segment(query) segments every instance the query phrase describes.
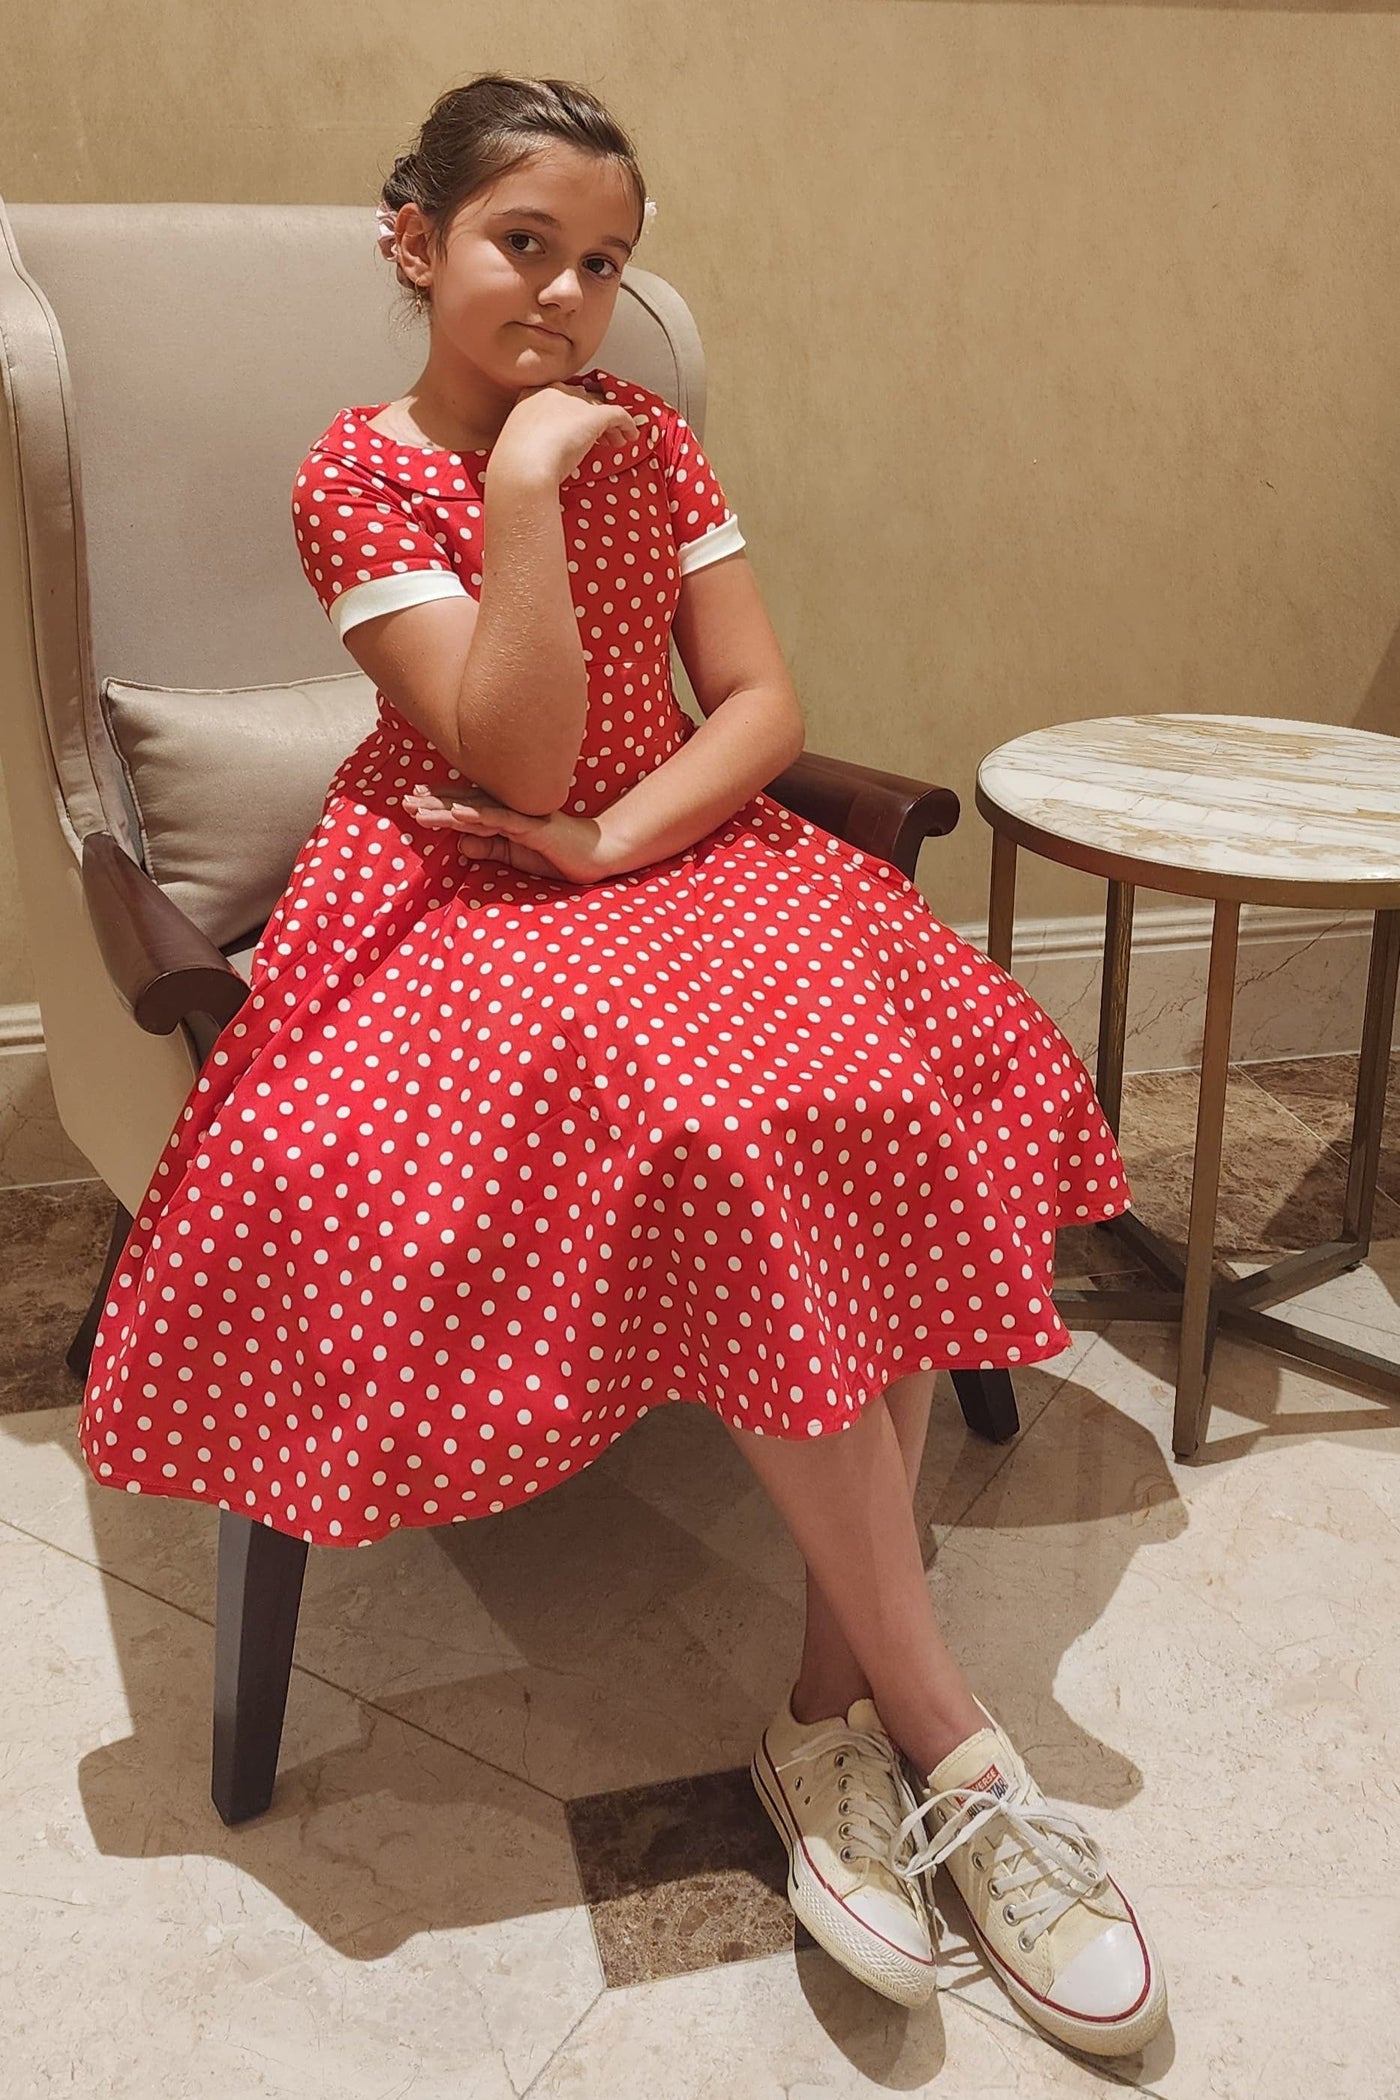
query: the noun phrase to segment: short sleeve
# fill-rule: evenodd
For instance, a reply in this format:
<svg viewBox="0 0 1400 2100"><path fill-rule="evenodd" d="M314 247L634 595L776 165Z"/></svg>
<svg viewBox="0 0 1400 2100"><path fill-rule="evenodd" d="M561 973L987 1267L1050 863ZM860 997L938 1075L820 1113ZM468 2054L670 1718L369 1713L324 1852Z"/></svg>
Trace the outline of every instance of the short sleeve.
<svg viewBox="0 0 1400 2100"><path fill-rule="evenodd" d="M737 518L728 506L716 473L686 420L678 414L670 416L662 453L672 530L682 576L745 547Z"/></svg>
<svg viewBox="0 0 1400 2100"><path fill-rule="evenodd" d="M303 569L341 639L357 623L394 610L433 599L469 595L441 546L408 506L350 461L312 451L298 470L292 492L292 525Z"/></svg>

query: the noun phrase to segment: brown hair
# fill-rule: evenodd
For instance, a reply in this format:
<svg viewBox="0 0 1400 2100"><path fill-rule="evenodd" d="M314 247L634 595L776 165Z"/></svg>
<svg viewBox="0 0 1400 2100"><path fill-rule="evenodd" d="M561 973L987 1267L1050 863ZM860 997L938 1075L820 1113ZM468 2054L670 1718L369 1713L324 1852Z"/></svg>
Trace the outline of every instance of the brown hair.
<svg viewBox="0 0 1400 2100"><path fill-rule="evenodd" d="M398 157L382 188L381 203L394 213L405 203L414 203L429 223L429 246L441 257L452 217L465 202L555 139L618 164L633 184L640 223L647 191L631 139L596 97L575 82L486 73L445 92L433 104L410 151ZM412 291L414 308L421 312L431 304L431 292L414 284L397 265L399 281Z"/></svg>

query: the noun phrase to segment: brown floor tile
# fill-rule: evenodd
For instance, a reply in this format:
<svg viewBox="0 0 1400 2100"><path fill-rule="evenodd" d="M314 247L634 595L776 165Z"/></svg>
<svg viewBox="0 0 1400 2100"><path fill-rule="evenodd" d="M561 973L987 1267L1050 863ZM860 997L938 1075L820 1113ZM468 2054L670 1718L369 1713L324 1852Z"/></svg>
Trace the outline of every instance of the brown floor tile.
<svg viewBox="0 0 1400 2100"><path fill-rule="evenodd" d="M566 1812L606 1981L611 1988L640 1983L813 1944L786 1903L786 1853L756 1797L747 1766L691 1778L585 1797L566 1804Z"/></svg>
<svg viewBox="0 0 1400 2100"><path fill-rule="evenodd" d="M1329 1144L1346 1146L1349 1137L1358 1067L1356 1055L1341 1055L1288 1061L1255 1063L1238 1068Z"/></svg>
<svg viewBox="0 0 1400 2100"><path fill-rule="evenodd" d="M1216 1245L1222 1258L1262 1256L1309 1247L1334 1238L1340 1226L1346 1175L1345 1158L1250 1074L1235 1067L1228 1082ZM1138 1214L1167 1238L1184 1246L1188 1227L1198 1082L1196 1072L1134 1074L1125 1080L1122 1145ZM1378 1201L1376 1228L1378 1238L1400 1235L1400 1205L1383 1195Z"/></svg>
<svg viewBox="0 0 1400 2100"><path fill-rule="evenodd" d="M29 1188L0 1189L0 1415L72 1403L82 1399L82 1382L67 1369L64 1358L100 1278L110 1233L114 1202L105 1185L95 1180Z"/></svg>
<svg viewBox="0 0 1400 2100"><path fill-rule="evenodd" d="M1245 1068L1255 1083L1272 1095L1344 1158L1349 1148L1359 1059L1355 1055L1313 1058L1288 1062L1256 1064ZM1391 1057L1378 1185L1392 1201L1400 1202L1400 1053Z"/></svg>
<svg viewBox="0 0 1400 2100"><path fill-rule="evenodd" d="M1056 1236L1055 1281L1057 1289L1082 1288L1092 1285L1111 1284L1120 1289L1131 1283L1150 1280L1148 1272L1142 1268L1130 1250L1109 1231L1098 1227L1064 1227Z"/></svg>

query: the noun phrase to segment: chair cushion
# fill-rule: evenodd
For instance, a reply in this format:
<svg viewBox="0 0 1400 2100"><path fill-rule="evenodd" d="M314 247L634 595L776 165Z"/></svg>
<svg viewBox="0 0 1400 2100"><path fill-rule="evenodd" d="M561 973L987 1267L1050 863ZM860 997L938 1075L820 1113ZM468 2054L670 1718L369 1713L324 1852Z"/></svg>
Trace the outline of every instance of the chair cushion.
<svg viewBox="0 0 1400 2100"><path fill-rule="evenodd" d="M179 689L107 678L100 689L103 714L122 764L138 818L145 869L221 949L264 926L286 886L297 855L320 818L329 784L345 758L373 729L376 717L375 686L362 672L354 671L272 685L220 689Z"/></svg>

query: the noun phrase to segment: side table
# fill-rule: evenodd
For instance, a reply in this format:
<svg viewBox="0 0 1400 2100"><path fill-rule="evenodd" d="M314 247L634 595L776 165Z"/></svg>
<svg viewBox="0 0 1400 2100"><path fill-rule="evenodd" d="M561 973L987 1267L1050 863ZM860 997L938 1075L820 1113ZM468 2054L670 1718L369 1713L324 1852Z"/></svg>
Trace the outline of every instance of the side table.
<svg viewBox="0 0 1400 2100"><path fill-rule="evenodd" d="M1400 1400L1400 1364L1316 1334L1264 1309L1361 1264L1370 1245L1400 958L1400 738L1308 722L1230 715L1156 714L1110 717L1056 726L1019 737L988 754L979 770L975 802L993 830L988 954L1005 969L1011 966L1017 848L1105 877L1108 896L1095 1087L1115 1135L1120 1124L1134 888L1214 899L1187 1247L1184 1258L1132 1212L1108 1223L1161 1282L1162 1289L1067 1291L1054 1297L1062 1315L1180 1320L1173 1445L1178 1458L1194 1456L1209 1425L1208 1379L1215 1333L1226 1330ZM1240 1278L1217 1272L1214 1246L1240 910L1241 903L1370 910L1374 920L1347 1183L1339 1237Z"/></svg>

